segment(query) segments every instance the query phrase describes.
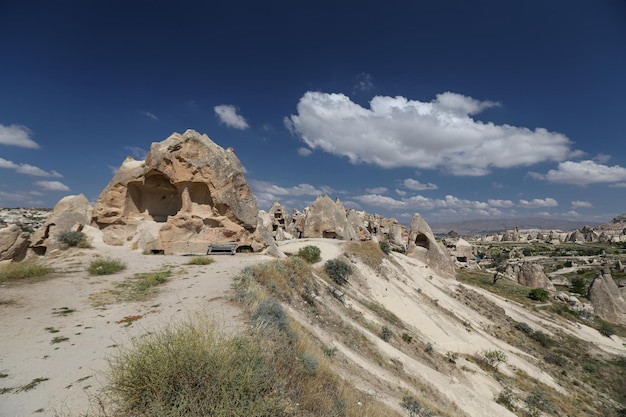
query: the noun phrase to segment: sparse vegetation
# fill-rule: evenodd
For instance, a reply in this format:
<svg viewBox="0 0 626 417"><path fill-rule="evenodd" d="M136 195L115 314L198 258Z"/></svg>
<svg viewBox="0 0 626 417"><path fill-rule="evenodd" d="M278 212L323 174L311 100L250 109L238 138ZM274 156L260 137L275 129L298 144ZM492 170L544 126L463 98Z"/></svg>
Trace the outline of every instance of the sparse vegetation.
<svg viewBox="0 0 626 417"><path fill-rule="evenodd" d="M30 261L22 261L20 262L13 262L0 266L0 283L4 282L46 277L54 271L51 267L44 266L38 263Z"/></svg>
<svg viewBox="0 0 626 417"><path fill-rule="evenodd" d="M164 270L135 274L130 278L116 284L116 287L122 290L117 294L119 299L125 301L130 301L145 300L154 293L156 287L163 284L168 281L172 274L171 270L166 269Z"/></svg>
<svg viewBox="0 0 626 417"><path fill-rule="evenodd" d="M321 251L319 247L311 245L309 245L299 249L297 255L303 259L308 263L312 264L321 261Z"/></svg>
<svg viewBox="0 0 626 417"><path fill-rule="evenodd" d="M87 270L91 275L108 275L123 271L126 267L122 260L113 258L107 258L96 259L91 262Z"/></svg>
<svg viewBox="0 0 626 417"><path fill-rule="evenodd" d="M456 352L449 351L446 353L446 357L450 363L454 363L455 364L459 357L459 354Z"/></svg>
<svg viewBox="0 0 626 417"><path fill-rule="evenodd" d="M547 301L549 298L549 292L546 290L542 288L535 288L531 290L530 290L528 294L528 296L531 300L543 302Z"/></svg>
<svg viewBox="0 0 626 417"><path fill-rule="evenodd" d="M498 350L486 350L482 355L487 364L494 369L497 369L499 365L508 361L508 358L505 352Z"/></svg>
<svg viewBox="0 0 626 417"><path fill-rule="evenodd" d="M516 412L518 408L515 403L512 391L511 389L507 387L500 392L496 398L496 402L506 407L509 411Z"/></svg>
<svg viewBox="0 0 626 417"><path fill-rule="evenodd" d="M209 265L213 263L214 259L207 256L194 256L186 263L189 265Z"/></svg>
<svg viewBox="0 0 626 417"><path fill-rule="evenodd" d="M331 259L326 262L324 266L325 271L329 277L339 285L343 285L348 282L347 278L351 275L353 271L351 266L345 262L337 259Z"/></svg>
<svg viewBox="0 0 626 417"><path fill-rule="evenodd" d="M392 249L390 244L386 241L381 241L380 243L379 241L379 246L382 252L387 255L390 253Z"/></svg>
<svg viewBox="0 0 626 417"><path fill-rule="evenodd" d="M380 335L381 339L385 341L385 342L389 342L391 339L393 335L393 331L388 327L386 326L382 326Z"/></svg>
<svg viewBox="0 0 626 417"><path fill-rule="evenodd" d="M67 247L80 247L84 248L89 247L89 243L87 241L87 237L85 233L81 231L75 231L68 230L60 232L57 236L57 240L63 244Z"/></svg>

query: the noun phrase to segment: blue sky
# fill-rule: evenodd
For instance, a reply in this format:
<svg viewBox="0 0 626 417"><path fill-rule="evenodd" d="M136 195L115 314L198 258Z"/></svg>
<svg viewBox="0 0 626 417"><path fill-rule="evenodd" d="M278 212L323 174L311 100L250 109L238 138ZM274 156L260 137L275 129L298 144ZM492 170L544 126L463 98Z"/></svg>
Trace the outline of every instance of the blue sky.
<svg viewBox="0 0 626 417"><path fill-rule="evenodd" d="M266 210L276 198L288 208L302 209L320 195L338 197L346 206L394 217L405 223L418 212L430 223L478 218L543 216L603 222L626 211L626 3L621 0L481 1L293 2L103 1L0 1L0 207L52 207L63 195L84 193L93 203L127 155L142 159L150 144L191 128L206 134L222 147L233 147L243 164L260 207Z"/></svg>

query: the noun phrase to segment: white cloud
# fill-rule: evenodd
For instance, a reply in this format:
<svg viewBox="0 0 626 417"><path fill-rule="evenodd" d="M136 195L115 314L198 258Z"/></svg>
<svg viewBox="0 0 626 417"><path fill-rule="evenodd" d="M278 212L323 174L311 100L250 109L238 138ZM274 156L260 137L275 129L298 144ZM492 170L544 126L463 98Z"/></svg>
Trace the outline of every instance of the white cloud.
<svg viewBox="0 0 626 417"><path fill-rule="evenodd" d="M144 111L142 111L141 114L150 118L156 121L160 120L159 119L156 115L150 112Z"/></svg>
<svg viewBox="0 0 626 417"><path fill-rule="evenodd" d="M560 161L578 154L570 149L571 142L565 135L540 128L533 130L521 127L480 122L469 116L499 104L489 101L481 101L462 95L448 92L439 95L432 102L422 102L401 97L375 96L370 103L370 108L364 108L343 94L330 94L319 92L307 92L301 97L297 106L297 114L284 119L286 126L297 135L312 149L319 149L335 155L347 157L351 163L365 163L374 164L385 168L410 167L422 169L439 169L455 175L481 176L489 173L492 168L507 168L530 165L547 161Z"/></svg>
<svg viewBox="0 0 626 417"><path fill-rule="evenodd" d="M620 188L626 188L626 182L620 182L622 183L617 183L609 185L609 187Z"/></svg>
<svg viewBox="0 0 626 417"><path fill-rule="evenodd" d="M534 199L530 201L521 199L519 202L520 206L528 208L536 208L555 207L559 205L556 199L550 198L543 199Z"/></svg>
<svg viewBox="0 0 626 417"><path fill-rule="evenodd" d="M576 209L577 208L589 208L593 207L593 204L590 202L586 201L582 201L576 200L578 201L572 201L572 208Z"/></svg>
<svg viewBox="0 0 626 417"><path fill-rule="evenodd" d="M579 161L581 162L567 161L559 163L557 170L549 170L545 175L533 172L528 175L534 178L544 180L554 183L570 184L582 186L597 183L616 183L626 181L626 168L617 165L613 166L609 166L597 163L591 160Z"/></svg>
<svg viewBox="0 0 626 417"><path fill-rule="evenodd" d="M420 182L420 181L408 178L402 181L405 188L415 191L429 190L433 190L438 189L438 186L434 184L430 183L425 184Z"/></svg>
<svg viewBox="0 0 626 417"><path fill-rule="evenodd" d="M242 130L246 130L249 126L245 119L237 113L237 108L232 105L219 105L214 107L214 110L220 121L230 127Z"/></svg>
<svg viewBox="0 0 626 417"><path fill-rule="evenodd" d="M61 174L53 170L49 172L35 166L28 164L21 163L17 163L1 158L0 159L0 168L11 169L18 173L28 175L34 176L49 177L62 177Z"/></svg>
<svg viewBox="0 0 626 417"><path fill-rule="evenodd" d="M70 191L70 188L64 184L58 181L38 181L34 184L45 190L50 191Z"/></svg>
<svg viewBox="0 0 626 417"><path fill-rule="evenodd" d="M491 206L493 207L504 208L509 208L515 206L514 202L510 200L489 199L487 203Z"/></svg>
<svg viewBox="0 0 626 417"><path fill-rule="evenodd" d="M308 148L302 147L298 149L298 153L300 156L307 157L309 156L314 152Z"/></svg>
<svg viewBox="0 0 626 417"><path fill-rule="evenodd" d="M396 194L400 195L398 196L403 196L407 195L407 192L403 190L397 189L395 189Z"/></svg>
<svg viewBox="0 0 626 417"><path fill-rule="evenodd" d="M145 160L145 159L147 155L147 151L144 149L140 147L132 146L126 146L125 149L129 151L134 158L140 160Z"/></svg>
<svg viewBox="0 0 626 417"><path fill-rule="evenodd" d="M373 79L372 75L364 72L357 75L356 79L356 83L353 88L353 92L366 92L371 90L374 88Z"/></svg>
<svg viewBox="0 0 626 417"><path fill-rule="evenodd" d="M388 191L389 190L385 187L376 187L372 188L366 188L365 191L372 194L386 194Z"/></svg>
<svg viewBox="0 0 626 417"><path fill-rule="evenodd" d="M24 126L15 125L5 126L0 123L0 144L7 145L16 146L26 148L36 149L40 147L37 143L30 138L31 133L30 129Z"/></svg>

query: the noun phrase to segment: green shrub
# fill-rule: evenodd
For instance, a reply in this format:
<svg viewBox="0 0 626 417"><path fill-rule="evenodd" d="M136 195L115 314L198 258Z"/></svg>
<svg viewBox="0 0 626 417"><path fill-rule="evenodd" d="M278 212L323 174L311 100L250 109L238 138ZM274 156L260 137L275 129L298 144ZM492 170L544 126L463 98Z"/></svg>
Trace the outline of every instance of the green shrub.
<svg viewBox="0 0 626 417"><path fill-rule="evenodd" d="M434 347L431 342L426 343L426 344L424 349L426 353L430 354L434 351Z"/></svg>
<svg viewBox="0 0 626 417"><path fill-rule="evenodd" d="M573 278L572 277L571 285L571 289L570 287L571 292L576 293L582 296L586 296L587 294L587 287L586 280L582 277L577 276ZM583 270L578 270L581 271Z"/></svg>
<svg viewBox="0 0 626 417"><path fill-rule="evenodd" d="M401 407L405 409L410 417L419 417L422 410L421 402L416 398L410 395L406 395L408 396L404 396L402 402L400 403Z"/></svg>
<svg viewBox="0 0 626 417"><path fill-rule="evenodd" d="M495 369L502 363L506 363L508 360L506 353L498 350L488 350L483 353L483 356L488 365Z"/></svg>
<svg viewBox="0 0 626 417"><path fill-rule="evenodd" d="M541 331L536 331L530 335L533 339L537 341L544 347L550 347L553 343L553 342L549 335Z"/></svg>
<svg viewBox="0 0 626 417"><path fill-rule="evenodd" d="M450 363L456 363L459 357L459 354L456 352L449 351L446 353L446 357Z"/></svg>
<svg viewBox="0 0 626 417"><path fill-rule="evenodd" d="M208 326L186 323L168 327L164 330L134 339L132 347L122 350L110 360L110 391L118 401L117 415L154 416L266 416L283 415L286 400L284 390L279 388L276 375L260 343L246 337L226 337Z"/></svg>
<svg viewBox="0 0 626 417"><path fill-rule="evenodd" d="M209 265L213 263L215 259L205 256L194 256L186 263L189 265Z"/></svg>
<svg viewBox="0 0 626 417"><path fill-rule="evenodd" d="M256 325L267 326L272 326L282 331L285 331L289 329L289 324L288 317L281 305L275 298L270 296L262 299L259 303L255 311L252 315L252 320Z"/></svg>
<svg viewBox="0 0 626 417"><path fill-rule="evenodd" d="M325 270L328 276L335 281L338 285L342 285L347 283L347 277L351 275L353 271L350 265L340 260L334 259L328 260L325 264Z"/></svg>
<svg viewBox="0 0 626 417"><path fill-rule="evenodd" d="M533 334L534 331L533 330L527 323L523 322L517 322L514 327L518 330L519 330L529 335Z"/></svg>
<svg viewBox="0 0 626 417"><path fill-rule="evenodd" d="M379 243L380 249L384 252L382 253L388 254L392 251L391 246L388 242L384 241L380 242Z"/></svg>
<svg viewBox="0 0 626 417"><path fill-rule="evenodd" d="M91 262L87 270L91 275L109 275L124 270L126 267L124 263L120 259L112 258L103 258L101 259L97 259Z"/></svg>
<svg viewBox="0 0 626 417"><path fill-rule="evenodd" d="M511 389L507 387L507 388L503 389L496 398L496 402L501 405L505 406L509 410L513 412L517 411L517 407L514 402L513 393Z"/></svg>
<svg viewBox="0 0 626 417"><path fill-rule="evenodd" d="M610 337L615 334L615 328L612 324L607 322L603 320L598 327L598 330L602 335L606 337Z"/></svg>
<svg viewBox="0 0 626 417"><path fill-rule="evenodd" d="M382 326L381 330L381 334L380 336L385 342L389 342L393 335L393 331L388 327L386 326Z"/></svg>
<svg viewBox="0 0 626 417"><path fill-rule="evenodd" d="M20 262L12 262L2 266L0 266L0 282L30 278L34 278L43 277L53 272L53 268L47 267L34 262L26 261Z"/></svg>
<svg viewBox="0 0 626 417"><path fill-rule="evenodd" d="M528 294L528 296L531 300L546 302L549 298L549 292L546 290L542 288L535 288L531 290L530 290Z"/></svg>
<svg viewBox="0 0 626 417"><path fill-rule="evenodd" d="M403 341L409 344L412 343L413 339L413 337L407 333L402 333L401 337Z"/></svg>
<svg viewBox="0 0 626 417"><path fill-rule="evenodd" d="M316 246L309 245L299 249L297 256L303 258L306 262L311 263L315 263L321 261L321 250Z"/></svg>
<svg viewBox="0 0 626 417"><path fill-rule="evenodd" d="M87 236L81 231L75 231L65 230L67 231L60 232L57 236L57 240L62 243L68 247L75 247L80 246L84 247L87 246Z"/></svg>

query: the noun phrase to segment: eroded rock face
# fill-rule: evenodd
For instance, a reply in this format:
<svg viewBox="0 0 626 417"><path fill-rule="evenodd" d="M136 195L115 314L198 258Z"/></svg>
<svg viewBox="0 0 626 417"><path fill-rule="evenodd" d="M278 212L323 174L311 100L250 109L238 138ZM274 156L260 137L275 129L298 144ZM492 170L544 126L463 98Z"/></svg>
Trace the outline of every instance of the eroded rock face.
<svg viewBox="0 0 626 417"><path fill-rule="evenodd" d="M555 287L545 274L542 265L532 262L524 262L520 265L518 264L514 265L508 264L506 274L512 276L516 279L519 284L532 288L542 288L550 291L554 291Z"/></svg>
<svg viewBox="0 0 626 417"><path fill-rule="evenodd" d="M205 136L191 129L182 134L175 133L165 140L152 144L145 161L137 161L130 157L125 160L112 180L99 197L93 212L92 223L102 229L105 243L119 245L132 241L135 248L142 250L162 250L166 253L203 253L209 243L236 242L241 246L250 246L258 250L263 245L253 238L257 226L258 206L244 175L241 163L232 149L225 150Z"/></svg>
<svg viewBox="0 0 626 417"><path fill-rule="evenodd" d="M592 304L597 315L608 321L620 324L626 324L626 302L623 297L618 286L613 279L609 268L604 268L602 272L594 279L589 288L588 297Z"/></svg>
<svg viewBox="0 0 626 417"><path fill-rule="evenodd" d="M26 257L29 245L30 245L30 234L22 231L20 227L14 224L8 227L0 229L0 261L8 260L15 261L21 261Z"/></svg>
<svg viewBox="0 0 626 417"><path fill-rule="evenodd" d="M63 197L56 205L44 225L37 229L32 238L32 242L31 247L35 253L41 255L45 254L48 250L60 248L63 244L56 239L59 233L66 231L80 231L86 225L90 224L92 213L92 206L83 194Z"/></svg>
<svg viewBox="0 0 626 417"><path fill-rule="evenodd" d="M309 209L304 220L304 225L302 233L302 238L334 238L342 240L356 240L356 233L351 224L347 221L346 211L343 205L338 199L334 201L327 196L322 197L318 196Z"/></svg>
<svg viewBox="0 0 626 417"><path fill-rule="evenodd" d="M454 277L454 263L450 257L446 254L445 250L436 240L430 227L419 214L415 214L411 221L408 234L407 254L426 263L438 272L447 277Z"/></svg>

